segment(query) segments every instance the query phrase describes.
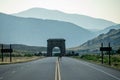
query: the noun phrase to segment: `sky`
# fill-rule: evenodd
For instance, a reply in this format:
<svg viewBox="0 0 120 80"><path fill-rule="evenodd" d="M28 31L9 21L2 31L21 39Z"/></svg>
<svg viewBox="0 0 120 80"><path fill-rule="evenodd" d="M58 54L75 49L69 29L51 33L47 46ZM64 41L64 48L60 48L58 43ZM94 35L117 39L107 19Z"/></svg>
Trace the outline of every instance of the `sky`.
<svg viewBox="0 0 120 80"><path fill-rule="evenodd" d="M105 19L116 23L120 23L120 0L0 0L0 12L10 14L20 12L26 10L30 8L37 7L49 9L62 11L68 13L73 13L78 14L85 15L97 18Z"/></svg>

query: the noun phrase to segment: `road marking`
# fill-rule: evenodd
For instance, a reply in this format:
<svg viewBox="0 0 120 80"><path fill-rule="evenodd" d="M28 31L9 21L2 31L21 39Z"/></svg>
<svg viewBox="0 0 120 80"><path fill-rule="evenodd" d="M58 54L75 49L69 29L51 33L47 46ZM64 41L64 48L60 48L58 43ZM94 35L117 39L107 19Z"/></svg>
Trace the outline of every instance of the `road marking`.
<svg viewBox="0 0 120 80"><path fill-rule="evenodd" d="M58 77L59 79L57 80L61 80L60 68L60 65L58 60Z"/></svg>
<svg viewBox="0 0 120 80"><path fill-rule="evenodd" d="M60 67L58 58L56 62L55 73L55 80L61 80Z"/></svg>
<svg viewBox="0 0 120 80"><path fill-rule="evenodd" d="M91 67L91 68L101 72L106 74L111 77L112 77L117 80L120 80L120 78L117 77L107 72L103 71L103 70L90 65L89 64L85 62L84 63L80 62L83 64L89 66L87 67Z"/></svg>
<svg viewBox="0 0 120 80"><path fill-rule="evenodd" d="M55 71L55 80L57 80L57 74L58 76L57 71L57 62L56 60Z"/></svg>

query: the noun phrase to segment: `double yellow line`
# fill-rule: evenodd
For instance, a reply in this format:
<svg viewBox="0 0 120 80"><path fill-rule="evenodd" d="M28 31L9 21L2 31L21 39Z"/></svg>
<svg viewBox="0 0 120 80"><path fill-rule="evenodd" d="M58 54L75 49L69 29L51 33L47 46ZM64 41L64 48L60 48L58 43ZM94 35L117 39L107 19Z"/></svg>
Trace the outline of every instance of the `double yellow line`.
<svg viewBox="0 0 120 80"><path fill-rule="evenodd" d="M58 58L56 62L55 73L55 80L61 80L60 67L60 63Z"/></svg>

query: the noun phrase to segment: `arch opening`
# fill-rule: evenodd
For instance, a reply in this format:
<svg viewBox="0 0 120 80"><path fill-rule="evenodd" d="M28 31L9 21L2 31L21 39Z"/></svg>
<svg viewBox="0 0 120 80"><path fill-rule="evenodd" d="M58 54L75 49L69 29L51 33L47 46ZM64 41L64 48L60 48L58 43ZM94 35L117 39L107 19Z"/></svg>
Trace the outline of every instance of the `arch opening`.
<svg viewBox="0 0 120 80"><path fill-rule="evenodd" d="M58 47L54 47L52 50L52 56L59 56L61 52L60 48Z"/></svg>

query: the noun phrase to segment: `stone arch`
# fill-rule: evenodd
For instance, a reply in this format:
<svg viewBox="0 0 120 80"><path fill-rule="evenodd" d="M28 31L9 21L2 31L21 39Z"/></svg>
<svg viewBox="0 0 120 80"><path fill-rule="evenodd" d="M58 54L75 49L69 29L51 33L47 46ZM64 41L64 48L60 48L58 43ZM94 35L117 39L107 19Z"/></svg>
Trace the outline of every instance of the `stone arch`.
<svg viewBox="0 0 120 80"><path fill-rule="evenodd" d="M58 47L60 50L60 55L63 56L64 56L66 51L65 44L65 39L48 39L47 42L47 54L48 56L52 56L52 51L54 47Z"/></svg>

